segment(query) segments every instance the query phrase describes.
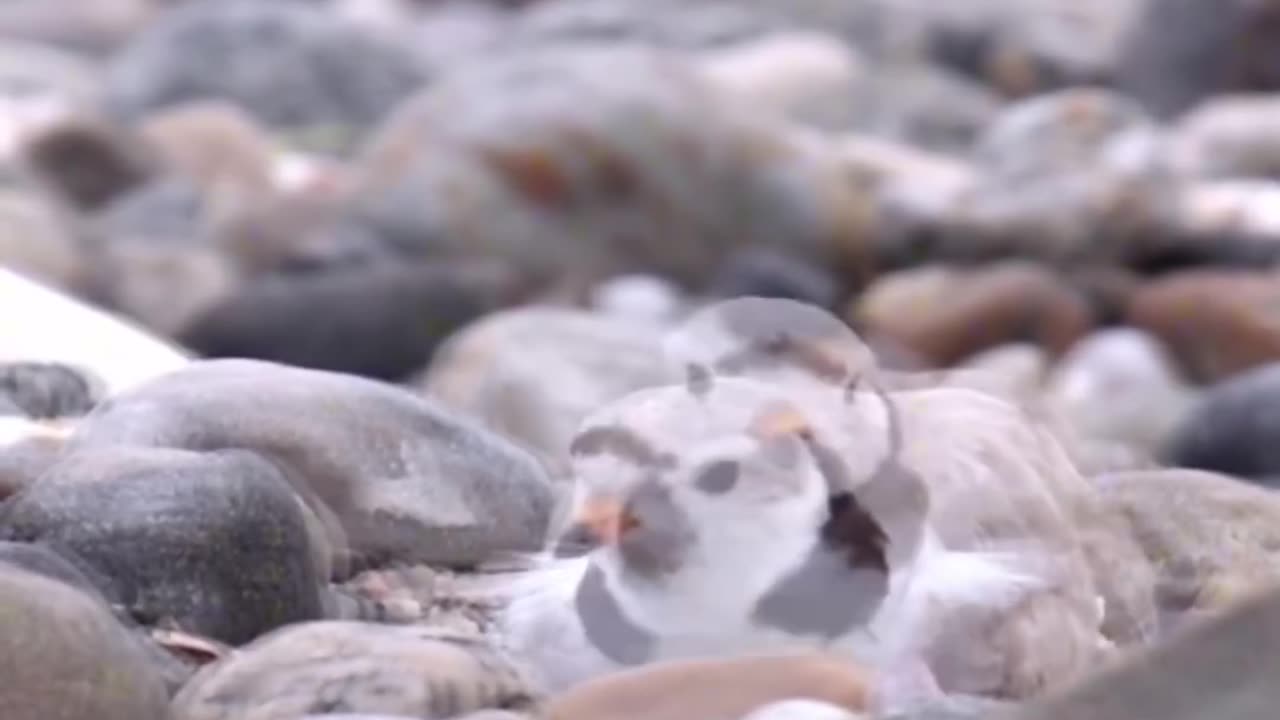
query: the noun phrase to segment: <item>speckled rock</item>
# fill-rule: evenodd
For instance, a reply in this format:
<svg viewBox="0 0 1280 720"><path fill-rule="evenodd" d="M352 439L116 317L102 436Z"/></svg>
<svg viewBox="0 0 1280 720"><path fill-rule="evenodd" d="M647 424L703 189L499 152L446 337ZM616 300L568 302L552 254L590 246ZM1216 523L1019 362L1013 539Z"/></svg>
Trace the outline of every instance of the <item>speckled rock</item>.
<svg viewBox="0 0 1280 720"><path fill-rule="evenodd" d="M111 595L119 598L133 617L149 624L171 620L185 629L231 643L241 643L283 624L320 618L320 584L303 507L275 466L251 453L231 450L202 453L179 450L138 448L105 448L69 454L0 511L0 537L11 540L47 542L67 547L110 582Z"/></svg>
<svg viewBox="0 0 1280 720"><path fill-rule="evenodd" d="M770 655L719 660L671 661L627 670L582 684L551 700L547 708L548 720L672 720L695 717L705 720L738 720L759 707L776 701L805 698L821 701L846 711L861 712L868 710L871 702L870 680L864 669L846 660L820 654Z"/></svg>
<svg viewBox="0 0 1280 720"><path fill-rule="evenodd" d="M657 272L690 284L706 279L723 258L740 247L763 244L857 268L865 264L866 203L818 136L789 128L771 116L755 114L701 76L683 55L635 46L572 46L507 54L454 71L399 109L365 148L354 185L351 215L393 245L415 253L481 253L558 272L570 267L589 281L621 272Z"/></svg>
<svg viewBox="0 0 1280 720"><path fill-rule="evenodd" d="M340 559L349 551L362 560L463 565L475 563L497 550L538 550L543 544L552 503L550 484L533 457L495 435L401 388L351 375L291 367L262 361L232 359L199 361L111 399L80 422L71 442L78 449L122 444L206 450L240 448L257 451L278 466L327 525L332 552Z"/></svg>
<svg viewBox="0 0 1280 720"><path fill-rule="evenodd" d="M1157 601L1166 630L1208 613L1220 612L1254 593L1280 585L1277 555L1280 551L1280 495L1226 475L1187 469L1170 469L1102 475L1094 480L1107 504L1121 513L1157 574Z"/></svg>
<svg viewBox="0 0 1280 720"><path fill-rule="evenodd" d="M928 266L887 275L873 284L850 309L850 323L868 337L883 336L914 351L938 367L948 367L976 353L1006 342L1032 341L1056 357L1089 330L1093 322L1089 306L1080 294L1049 270L1029 262L1011 261L976 269L955 269L942 266Z"/></svg>
<svg viewBox="0 0 1280 720"><path fill-rule="evenodd" d="M49 718L93 718L101 720L166 720L168 698L162 681L142 650L101 601L70 585L0 561L0 646L0 675L6 679L0 694L7 718L14 720L45 720Z"/></svg>
<svg viewBox="0 0 1280 720"><path fill-rule="evenodd" d="M1127 323L1151 333L1166 345L1188 377L1196 382L1214 382L1280 358L1280 332L1273 320L1274 307L1280 295L1280 277L1269 272L1223 269L1205 269L1179 272L1148 282L1133 295L1126 316Z"/></svg>
<svg viewBox="0 0 1280 720"><path fill-rule="evenodd" d="M448 335L489 312L497 311L532 296L539 284L519 269L500 262L410 262L375 263L295 275L268 276L248 281L231 296L199 313L175 335L181 343L202 356L252 358L323 370L339 371L392 381L404 380L427 366L436 349Z"/></svg>
<svg viewBox="0 0 1280 720"><path fill-rule="evenodd" d="M668 377L661 365L661 332L658 327L615 321L592 313L566 308L522 308L494 314L458 332L442 347L427 375L417 384L427 395L458 411L481 420L488 427L530 449L557 472L567 472L569 444L584 417L602 405L648 385L658 384Z"/></svg>
<svg viewBox="0 0 1280 720"><path fill-rule="evenodd" d="M1215 471L1257 480L1269 484L1280 482L1280 449L1274 441L1280 429L1280 416L1275 415L1275 400L1280 390L1280 363L1272 362L1241 373L1205 390L1203 397L1176 427L1164 448L1161 459L1171 465Z"/></svg>
<svg viewBox="0 0 1280 720"><path fill-rule="evenodd" d="M1270 670L1275 639L1280 630L1280 592L1271 592L1244 602L1223 617L1136 653L1108 668L1103 668L1087 681L1038 698L1010 716L1007 720L1074 720L1085 716L1094 720L1130 720L1134 718L1162 718L1166 720L1198 720L1204 717L1256 719L1269 718L1280 699L1280 691Z"/></svg>
<svg viewBox="0 0 1280 720"><path fill-rule="evenodd" d="M126 117L135 118L154 110L199 98L219 98L232 101L271 126L299 129L333 126L357 129L376 123L392 106L426 80L426 72L406 47L325 13L320 7L303 2L265 3L252 0L233 0L225 2L201 2L176 5L139 33L109 67L107 92L112 108Z"/></svg>
<svg viewBox="0 0 1280 720"><path fill-rule="evenodd" d="M270 634L241 649L238 654L202 670L173 700L173 720L298 720L312 713L330 712L400 714L424 720L447 720L484 708L518 709L532 706L535 700L522 676L481 644L435 640L430 629L341 622L302 623Z"/></svg>

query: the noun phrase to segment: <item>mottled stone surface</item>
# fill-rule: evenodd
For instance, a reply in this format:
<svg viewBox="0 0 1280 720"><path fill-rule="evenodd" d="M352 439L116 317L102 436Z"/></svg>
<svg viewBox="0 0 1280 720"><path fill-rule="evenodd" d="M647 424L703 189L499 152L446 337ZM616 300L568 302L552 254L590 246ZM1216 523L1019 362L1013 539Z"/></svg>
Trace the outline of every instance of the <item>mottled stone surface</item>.
<svg viewBox="0 0 1280 720"><path fill-rule="evenodd" d="M132 616L148 624L172 620L185 629L232 643L241 643L285 623L320 617L319 584L303 508L275 466L245 451L198 452L147 448L101 448L67 456L0 511L0 536L12 540L45 542L67 547L109 583L108 594L119 599Z"/></svg>
<svg viewBox="0 0 1280 720"><path fill-rule="evenodd" d="M209 360L196 362L106 402L83 420L71 441L76 448L96 448L117 444L208 450L241 448L256 451L276 464L327 525L331 551L341 559L348 551L367 561L431 562L466 566L500 550L535 550L542 546L552 505L551 490L545 474L532 456L495 435L403 389L359 377L250 360Z"/></svg>
<svg viewBox="0 0 1280 720"><path fill-rule="evenodd" d="M401 714L425 720L448 720L467 713L488 708L518 709L532 706L535 698L519 674L485 646L474 642L437 640L428 629L345 622L320 622L296 625L268 635L243 648L239 654L203 669L174 699L173 720L270 720L301 717L311 713L345 713Z"/></svg>
<svg viewBox="0 0 1280 720"><path fill-rule="evenodd" d="M1187 469L1166 469L1103 475L1094 480L1106 504L1121 514L1156 573L1158 603L1164 626L1173 628L1204 612L1220 612L1252 593L1280 585L1277 557L1280 552L1280 495L1227 475Z"/></svg>

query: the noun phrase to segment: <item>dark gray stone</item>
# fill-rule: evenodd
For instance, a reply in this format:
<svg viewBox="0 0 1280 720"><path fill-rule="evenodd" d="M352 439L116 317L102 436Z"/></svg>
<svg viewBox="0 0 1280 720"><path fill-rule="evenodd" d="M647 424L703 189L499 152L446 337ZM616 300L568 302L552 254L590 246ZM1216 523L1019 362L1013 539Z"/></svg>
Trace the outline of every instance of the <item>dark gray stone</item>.
<svg viewBox="0 0 1280 720"><path fill-rule="evenodd" d="M252 358L317 369L337 371L392 381L403 380L427 367L439 344L456 330L488 313L515 304L538 285L517 268L500 263L386 262L283 276L268 276L251 282L195 319L177 338L186 347L203 356Z"/></svg>
<svg viewBox="0 0 1280 720"><path fill-rule="evenodd" d="M8 403L20 410L22 415L35 419L47 419L82 415L90 410L97 401L99 391L80 370L58 363L26 362L0 363L0 414L4 414L3 405Z"/></svg>
<svg viewBox="0 0 1280 720"><path fill-rule="evenodd" d="M1263 482L1280 473L1280 363L1272 363L1235 376L1207 389L1202 398L1173 432L1160 458L1167 465L1214 471Z"/></svg>
<svg viewBox="0 0 1280 720"><path fill-rule="evenodd" d="M347 550L366 561L470 565L502 550L537 551L545 539L554 498L546 474L533 457L498 437L400 388L355 376L240 359L199 361L106 401L80 423L70 442L72 447L91 448L122 444L207 450L230 448L251 449L274 461L325 523L331 545L326 550L342 558Z"/></svg>
<svg viewBox="0 0 1280 720"><path fill-rule="evenodd" d="M242 643L280 625L321 617L320 591L304 509L275 466L250 452L231 450L207 452L145 448L103 448L70 454L0 510L0 538L30 542L45 542L68 548L107 582L106 595L119 599L134 618L148 625L173 620L184 629L231 643Z"/></svg>

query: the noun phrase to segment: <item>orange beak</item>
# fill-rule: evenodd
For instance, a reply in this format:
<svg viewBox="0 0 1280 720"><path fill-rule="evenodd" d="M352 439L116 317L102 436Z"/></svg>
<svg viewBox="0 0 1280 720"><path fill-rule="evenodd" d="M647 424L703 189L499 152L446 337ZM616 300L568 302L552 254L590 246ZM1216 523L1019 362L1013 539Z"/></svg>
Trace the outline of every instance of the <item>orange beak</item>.
<svg viewBox="0 0 1280 720"><path fill-rule="evenodd" d="M574 524L584 530L602 544L614 544L630 530L638 526L638 521L628 513L619 501L611 499L590 499L584 504L574 519Z"/></svg>

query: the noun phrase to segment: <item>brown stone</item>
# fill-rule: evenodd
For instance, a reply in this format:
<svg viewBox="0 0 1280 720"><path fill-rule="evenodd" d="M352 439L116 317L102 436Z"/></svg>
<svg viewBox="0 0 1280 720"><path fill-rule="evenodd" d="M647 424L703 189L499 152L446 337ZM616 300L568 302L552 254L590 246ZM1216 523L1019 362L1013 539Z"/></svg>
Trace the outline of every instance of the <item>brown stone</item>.
<svg viewBox="0 0 1280 720"><path fill-rule="evenodd" d="M1147 283L1135 293L1130 303L1126 319L1128 323L1152 333L1168 346L1190 377L1199 382L1212 382L1280 358L1280 325L1276 324L1275 314L1280 308L1280 277L1266 273L1238 270L1196 270L1183 272Z"/></svg>
<svg viewBox="0 0 1280 720"><path fill-rule="evenodd" d="M1029 340L1057 356L1090 330L1093 321L1089 304L1082 295L1051 272L1032 263L1009 261L976 270L931 266L898 272L880 279L857 301L849 314L852 324L868 337L881 336L912 351L938 367L949 367L981 351L1006 343Z"/></svg>
<svg viewBox="0 0 1280 720"><path fill-rule="evenodd" d="M229 187L250 194L269 192L272 187L273 148L264 131L241 109L221 101L195 101L166 110L148 118L139 128L139 133L157 149L163 161L173 169L193 179L203 188Z"/></svg>
<svg viewBox="0 0 1280 720"><path fill-rule="evenodd" d="M866 712L872 699L867 671L846 661L820 654L762 656L727 660L674 661L625 671L587 683L551 700L548 706L548 720L673 720L696 717L700 720L737 720L760 707L778 701L801 698L817 700L855 712Z"/></svg>

